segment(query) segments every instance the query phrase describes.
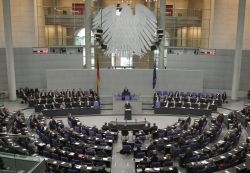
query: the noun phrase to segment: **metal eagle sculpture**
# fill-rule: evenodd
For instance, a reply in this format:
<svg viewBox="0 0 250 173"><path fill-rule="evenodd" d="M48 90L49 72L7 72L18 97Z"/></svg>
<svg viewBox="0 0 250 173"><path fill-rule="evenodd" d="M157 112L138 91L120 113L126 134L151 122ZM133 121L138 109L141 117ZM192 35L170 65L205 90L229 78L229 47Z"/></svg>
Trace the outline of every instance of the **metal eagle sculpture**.
<svg viewBox="0 0 250 173"><path fill-rule="evenodd" d="M102 29L102 43L106 45L106 50L105 52L108 56L114 53L119 56L128 56L137 55L141 57L147 53L151 48L154 44L157 38L157 20L155 16L148 8L141 4L135 4L135 14L133 14L133 11L128 4L123 3L123 4L109 6L99 11L99 12L95 17L93 21L93 30Z"/></svg>

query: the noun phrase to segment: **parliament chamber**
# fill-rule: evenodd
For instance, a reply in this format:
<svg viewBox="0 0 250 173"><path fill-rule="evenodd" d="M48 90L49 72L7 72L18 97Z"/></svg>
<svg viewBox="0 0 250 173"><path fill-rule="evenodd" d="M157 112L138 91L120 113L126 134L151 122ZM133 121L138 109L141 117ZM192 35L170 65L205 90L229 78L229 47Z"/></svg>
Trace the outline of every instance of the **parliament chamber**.
<svg viewBox="0 0 250 173"><path fill-rule="evenodd" d="M250 173L250 21L250 0L44 0L0 0L0 173L177 173Z"/></svg>

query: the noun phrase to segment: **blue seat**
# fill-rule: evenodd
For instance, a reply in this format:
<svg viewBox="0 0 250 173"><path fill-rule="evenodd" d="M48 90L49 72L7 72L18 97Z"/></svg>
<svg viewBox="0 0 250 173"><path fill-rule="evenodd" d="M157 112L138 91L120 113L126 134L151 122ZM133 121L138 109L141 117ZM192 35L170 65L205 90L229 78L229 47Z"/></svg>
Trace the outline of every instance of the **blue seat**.
<svg viewBox="0 0 250 173"><path fill-rule="evenodd" d="M52 139L51 142L52 140L52 145L53 147L57 147L58 145L58 143L56 139Z"/></svg>
<svg viewBox="0 0 250 173"><path fill-rule="evenodd" d="M208 166L205 172L208 173L214 172L218 170L217 166L215 165L211 165L213 166Z"/></svg>
<svg viewBox="0 0 250 173"><path fill-rule="evenodd" d="M77 159L73 159L72 158L71 163L76 164L81 164L81 161Z"/></svg>
<svg viewBox="0 0 250 173"><path fill-rule="evenodd" d="M81 148L77 148L76 151L76 153L81 154L83 154L83 150Z"/></svg>
<svg viewBox="0 0 250 173"><path fill-rule="evenodd" d="M93 103L94 109L99 109L100 107L99 102L98 101L94 101L94 105Z"/></svg>
<svg viewBox="0 0 250 173"><path fill-rule="evenodd" d="M180 152L180 148L177 148L172 150L172 154L173 158L179 157Z"/></svg>
<svg viewBox="0 0 250 173"><path fill-rule="evenodd" d="M142 144L138 143L137 143L133 146L136 148L141 148L142 146Z"/></svg>
<svg viewBox="0 0 250 173"><path fill-rule="evenodd" d="M188 145L183 145L182 147L181 145L180 152L182 154L184 154L186 152L187 148L191 147Z"/></svg>
<svg viewBox="0 0 250 173"><path fill-rule="evenodd" d="M78 173L78 170L73 169L69 169L68 168L67 173Z"/></svg>
<svg viewBox="0 0 250 173"><path fill-rule="evenodd" d="M67 157L63 157L62 155L61 160L61 161L65 162L69 162L69 158Z"/></svg>
<svg viewBox="0 0 250 173"><path fill-rule="evenodd" d="M160 96L164 95L163 94L163 92L161 91L157 91L157 94Z"/></svg>
<svg viewBox="0 0 250 173"><path fill-rule="evenodd" d="M163 96L168 96L168 91L163 91Z"/></svg>
<svg viewBox="0 0 250 173"><path fill-rule="evenodd" d="M75 130L77 133L81 133L81 127L77 126L76 125Z"/></svg>
<svg viewBox="0 0 250 173"><path fill-rule="evenodd" d="M207 146L210 142L210 138L208 138L204 141L203 146Z"/></svg>
<svg viewBox="0 0 250 173"><path fill-rule="evenodd" d="M196 142L192 142L190 145L190 146L193 151L197 150L197 143Z"/></svg>
<svg viewBox="0 0 250 173"><path fill-rule="evenodd" d="M143 142L145 142L146 138L146 136L145 135L141 135L140 137L139 135L139 140Z"/></svg>
<svg viewBox="0 0 250 173"><path fill-rule="evenodd" d="M210 157L206 154L202 154L204 155L201 155L199 160L205 160L209 158Z"/></svg>
<svg viewBox="0 0 250 173"><path fill-rule="evenodd" d="M130 96L129 95L125 95L125 100L128 101L130 100Z"/></svg>
<svg viewBox="0 0 250 173"><path fill-rule="evenodd" d="M90 140L88 140L87 143L93 145L95 145L95 142Z"/></svg>
<svg viewBox="0 0 250 173"><path fill-rule="evenodd" d="M129 154L132 152L132 148L131 145L123 145L123 152Z"/></svg>
<svg viewBox="0 0 250 173"><path fill-rule="evenodd" d="M152 168L157 168L161 167L161 163L159 162L152 162L150 166Z"/></svg>
<svg viewBox="0 0 250 173"><path fill-rule="evenodd" d="M165 148L164 144L157 144L157 151L164 151L165 149Z"/></svg>
<svg viewBox="0 0 250 173"><path fill-rule="evenodd" d="M157 101L155 104L155 108L160 108L160 104L161 106L160 101Z"/></svg>
<svg viewBox="0 0 250 173"><path fill-rule="evenodd" d="M89 130L89 137L94 137L95 136L95 132L93 130Z"/></svg>
<svg viewBox="0 0 250 173"><path fill-rule="evenodd" d="M188 162L196 162L198 158L195 156L191 157L188 159Z"/></svg>
<svg viewBox="0 0 250 173"><path fill-rule="evenodd" d="M70 141L72 142L76 142L76 139L74 137L70 137Z"/></svg>
<svg viewBox="0 0 250 173"><path fill-rule="evenodd" d="M101 141L100 146L108 146L108 143L104 142L102 142Z"/></svg>
<svg viewBox="0 0 250 173"><path fill-rule="evenodd" d="M54 153L52 153L52 158L56 160L60 160L59 155Z"/></svg>
<svg viewBox="0 0 250 173"><path fill-rule="evenodd" d="M171 161L164 161L162 165L164 167L168 167L173 166L173 162Z"/></svg>
<svg viewBox="0 0 250 173"><path fill-rule="evenodd" d="M50 152L46 151L45 149L43 152L43 156L47 157L48 158L52 157L51 156Z"/></svg>
<svg viewBox="0 0 250 173"><path fill-rule="evenodd" d="M85 152L85 154L91 156L95 156L95 151L92 149L87 149Z"/></svg>
<svg viewBox="0 0 250 173"><path fill-rule="evenodd" d="M145 152L140 152L136 153L136 158L143 158L145 156Z"/></svg>
<svg viewBox="0 0 250 173"><path fill-rule="evenodd" d="M202 173L206 172L206 168L202 168L204 169L196 170L196 173Z"/></svg>
<svg viewBox="0 0 250 173"><path fill-rule="evenodd" d="M112 135L107 135L106 138L108 140L114 140L114 136Z"/></svg>
<svg viewBox="0 0 250 173"><path fill-rule="evenodd" d="M159 138L164 138L165 136L165 132L159 132L158 137Z"/></svg>
<svg viewBox="0 0 250 173"><path fill-rule="evenodd" d="M72 127L73 126L71 121L68 120L68 124L71 129Z"/></svg>
<svg viewBox="0 0 250 173"><path fill-rule="evenodd" d="M98 138L102 138L102 134L96 133L96 137Z"/></svg>
<svg viewBox="0 0 250 173"><path fill-rule="evenodd" d="M153 153L153 151L152 150L148 150L147 153L147 157L152 157Z"/></svg>

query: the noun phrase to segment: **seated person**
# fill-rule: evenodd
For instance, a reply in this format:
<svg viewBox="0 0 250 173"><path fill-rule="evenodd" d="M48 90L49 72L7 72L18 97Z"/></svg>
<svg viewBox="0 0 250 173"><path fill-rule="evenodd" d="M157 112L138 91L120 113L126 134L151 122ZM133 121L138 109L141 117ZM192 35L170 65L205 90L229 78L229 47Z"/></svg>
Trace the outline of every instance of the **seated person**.
<svg viewBox="0 0 250 173"><path fill-rule="evenodd" d="M226 92L223 92L222 97L221 95L223 103L226 101L227 97L227 96Z"/></svg>
<svg viewBox="0 0 250 173"><path fill-rule="evenodd" d="M122 93L122 100L125 100L125 96L130 96L131 95L129 90L126 88L125 87Z"/></svg>
<svg viewBox="0 0 250 173"><path fill-rule="evenodd" d="M70 102L66 103L66 108L72 108L72 104L73 103Z"/></svg>
<svg viewBox="0 0 250 173"><path fill-rule="evenodd" d="M102 130L105 131L110 130L110 128L107 123L106 121L105 123L102 127Z"/></svg>
<svg viewBox="0 0 250 173"><path fill-rule="evenodd" d="M127 101L124 106L125 109L131 109L131 106L129 102Z"/></svg>
<svg viewBox="0 0 250 173"><path fill-rule="evenodd" d="M98 150L96 154L98 157L108 157L107 152L106 154L105 150Z"/></svg>
<svg viewBox="0 0 250 173"><path fill-rule="evenodd" d="M52 116L49 123L49 127L51 130L55 130L57 128L57 124L54 118Z"/></svg>
<svg viewBox="0 0 250 173"><path fill-rule="evenodd" d="M143 161L139 161L141 162L137 165L137 167L143 169L141 170L145 170L145 167L146 169L149 165L148 164L148 159L145 155L142 160Z"/></svg>
<svg viewBox="0 0 250 173"><path fill-rule="evenodd" d="M85 103L85 107L91 107L92 105L91 101L90 101L88 97L87 100Z"/></svg>
<svg viewBox="0 0 250 173"><path fill-rule="evenodd" d="M60 106L60 109L65 109L66 107L65 102L63 101Z"/></svg>

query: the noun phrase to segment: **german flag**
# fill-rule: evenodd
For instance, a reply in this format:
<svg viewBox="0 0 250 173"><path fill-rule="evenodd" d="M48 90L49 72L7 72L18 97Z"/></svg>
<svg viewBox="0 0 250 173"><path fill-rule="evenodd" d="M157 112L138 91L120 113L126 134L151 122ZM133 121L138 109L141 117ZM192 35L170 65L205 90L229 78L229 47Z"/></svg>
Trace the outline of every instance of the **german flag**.
<svg viewBox="0 0 250 173"><path fill-rule="evenodd" d="M97 57L97 63L96 70L97 68L96 73L96 89L98 96L99 94L100 80L100 75L99 62L99 57Z"/></svg>

